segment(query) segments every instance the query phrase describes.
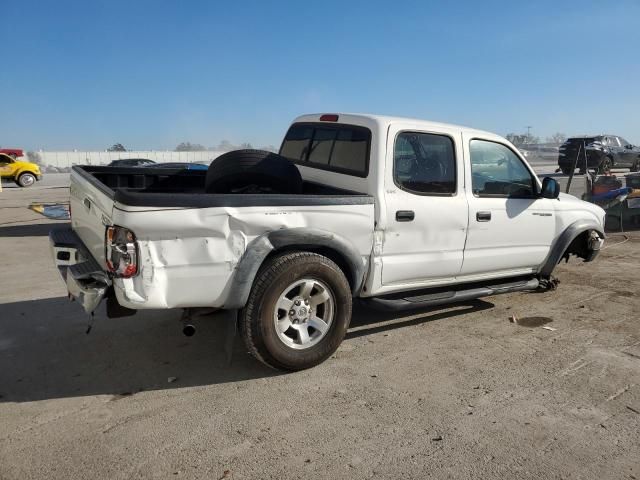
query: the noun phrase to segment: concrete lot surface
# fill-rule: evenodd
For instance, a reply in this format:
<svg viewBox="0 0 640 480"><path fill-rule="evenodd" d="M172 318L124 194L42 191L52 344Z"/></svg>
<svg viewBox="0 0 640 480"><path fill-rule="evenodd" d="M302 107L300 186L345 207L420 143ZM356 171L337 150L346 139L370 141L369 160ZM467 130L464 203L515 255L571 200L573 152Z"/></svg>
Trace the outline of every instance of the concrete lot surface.
<svg viewBox="0 0 640 480"><path fill-rule="evenodd" d="M77 304L68 302L65 288L49 257L47 232L54 223L25 208L31 201L64 202L69 196L64 177L52 177L30 189L6 188L0 195L0 248L2 263L0 286L0 479L76 479L187 478L191 479L394 478L640 479L640 301L639 296L640 234L610 236L600 257L591 265L574 260L556 270L562 284L553 292L505 295L453 306L393 315L357 307L348 337L334 357L315 369L286 375L267 369L247 355L237 340L230 365L223 352L227 324L221 315L200 318L196 335L188 339L180 334L179 312L154 311L109 321L102 310L96 315L91 333L86 336L87 318ZM514 313L520 324L508 321Z"/></svg>

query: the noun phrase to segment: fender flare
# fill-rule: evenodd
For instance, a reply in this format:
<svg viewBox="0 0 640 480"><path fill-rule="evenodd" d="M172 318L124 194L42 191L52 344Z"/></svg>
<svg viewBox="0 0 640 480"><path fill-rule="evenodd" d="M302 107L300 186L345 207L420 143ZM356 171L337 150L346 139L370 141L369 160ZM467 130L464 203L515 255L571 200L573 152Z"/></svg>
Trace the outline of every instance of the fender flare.
<svg viewBox="0 0 640 480"><path fill-rule="evenodd" d="M573 240L586 231L595 231L600 238L604 239L605 235L602 226L593 220L585 219L578 220L569 225L556 240L552 246L545 260L538 268L538 275L544 278L549 277L554 269Z"/></svg>
<svg viewBox="0 0 640 480"><path fill-rule="evenodd" d="M13 175L14 180L17 181L22 174L28 173L32 175L37 178L37 174L32 170L28 168L24 167L23 168L16 171Z"/></svg>
<svg viewBox="0 0 640 480"><path fill-rule="evenodd" d="M303 250L307 247L312 250L318 247L329 248L339 253L348 265L351 272L344 272L349 279L352 287L352 294L357 296L363 285L368 263L350 241L332 232L311 228L302 227L297 228L277 230L263 234L250 242L235 269L234 274L230 282L229 294L223 308L228 309L239 309L245 306L252 286L259 269L268 255L274 251L293 246L298 247Z"/></svg>

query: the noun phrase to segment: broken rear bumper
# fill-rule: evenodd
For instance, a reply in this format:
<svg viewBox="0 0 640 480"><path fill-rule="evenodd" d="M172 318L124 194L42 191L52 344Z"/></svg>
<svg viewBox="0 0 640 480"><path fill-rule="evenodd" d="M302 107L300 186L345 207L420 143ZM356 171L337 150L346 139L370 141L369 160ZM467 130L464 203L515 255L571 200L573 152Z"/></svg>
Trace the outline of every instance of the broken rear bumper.
<svg viewBox="0 0 640 480"><path fill-rule="evenodd" d="M54 262L66 284L69 295L80 303L87 313L92 313L106 295L108 289L111 285L111 281L107 273L103 270L95 259L91 256L79 237L70 227L51 230L49 234L50 245Z"/></svg>

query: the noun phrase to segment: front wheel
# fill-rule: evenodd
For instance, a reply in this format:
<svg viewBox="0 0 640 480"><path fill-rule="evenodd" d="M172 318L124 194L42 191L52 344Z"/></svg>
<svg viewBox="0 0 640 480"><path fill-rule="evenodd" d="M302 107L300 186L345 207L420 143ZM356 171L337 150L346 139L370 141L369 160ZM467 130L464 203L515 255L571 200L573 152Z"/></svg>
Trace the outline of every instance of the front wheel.
<svg viewBox="0 0 640 480"><path fill-rule="evenodd" d="M310 252L296 252L277 256L269 260L260 270L255 280L246 305L240 312L239 323L240 330L249 352L259 360L272 368L295 371L312 367L324 361L335 352L344 338L351 319L352 299L349 283L341 269L329 258Z"/></svg>
<svg viewBox="0 0 640 480"><path fill-rule="evenodd" d="M16 182L20 187L28 187L32 186L35 182L36 178L33 174L29 173L22 173L18 178Z"/></svg>

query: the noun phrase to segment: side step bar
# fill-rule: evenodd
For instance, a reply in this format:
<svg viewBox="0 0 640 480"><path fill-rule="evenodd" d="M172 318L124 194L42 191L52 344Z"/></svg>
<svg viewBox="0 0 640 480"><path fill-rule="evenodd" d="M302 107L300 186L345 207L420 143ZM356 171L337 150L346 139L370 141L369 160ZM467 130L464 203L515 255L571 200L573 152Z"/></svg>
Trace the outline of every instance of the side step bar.
<svg viewBox="0 0 640 480"><path fill-rule="evenodd" d="M368 304L373 307L391 311L398 310L406 310L415 309L427 306L434 306L465 301L498 294L533 290L537 289L539 285L538 279L533 279L490 285L473 287L468 289L443 291L412 296L406 296L402 298L377 297L362 299Z"/></svg>

